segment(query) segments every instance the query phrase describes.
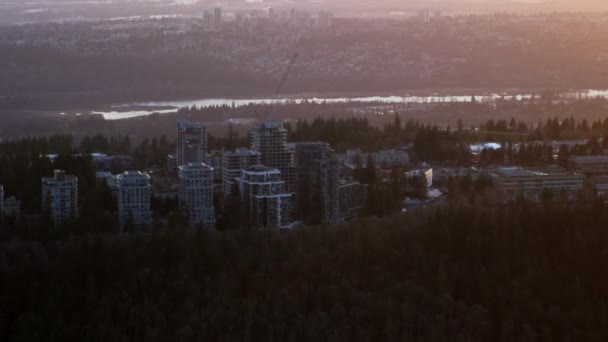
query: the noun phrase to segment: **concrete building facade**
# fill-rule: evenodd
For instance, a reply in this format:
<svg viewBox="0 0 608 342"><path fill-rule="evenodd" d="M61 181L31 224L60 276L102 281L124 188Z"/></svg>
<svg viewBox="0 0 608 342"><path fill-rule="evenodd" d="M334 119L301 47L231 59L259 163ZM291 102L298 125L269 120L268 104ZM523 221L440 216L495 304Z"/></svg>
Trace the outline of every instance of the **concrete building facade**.
<svg viewBox="0 0 608 342"><path fill-rule="evenodd" d="M570 168L578 173L589 175L608 175L608 155L602 155L600 156L573 156L569 157L568 163Z"/></svg>
<svg viewBox="0 0 608 342"><path fill-rule="evenodd" d="M179 121L177 124L177 150L176 152L177 166L185 165L189 163L206 162L207 144L207 135L206 128L203 124L199 123L184 121Z"/></svg>
<svg viewBox="0 0 608 342"><path fill-rule="evenodd" d="M584 185L585 177L581 174L567 172L562 168L526 169L518 167L503 167L489 171L499 194L503 200L512 200L519 196L536 201L540 200L543 191L547 189L555 193L565 191L570 194L575 193L583 189Z"/></svg>
<svg viewBox="0 0 608 342"><path fill-rule="evenodd" d="M295 184L295 169L292 160L292 156L287 147L287 137L288 133L282 122L270 121L272 122L262 122L255 127L252 132L252 149L261 153L261 164L270 167L275 168L279 170L285 183L287 191L293 191Z"/></svg>
<svg viewBox="0 0 608 342"><path fill-rule="evenodd" d="M213 168L203 163L190 163L186 165L179 166L179 176L180 180L179 195L179 203L180 209L188 213L191 225L205 228L206 229L215 229L215 211L213 199Z"/></svg>
<svg viewBox="0 0 608 342"><path fill-rule="evenodd" d="M370 153L362 153L360 149L352 149L346 151L346 155L344 157L344 161L346 165L365 167L369 158L371 158L376 165L385 168L402 167L408 165L410 162L409 154L405 151L393 149Z"/></svg>
<svg viewBox="0 0 608 342"><path fill-rule="evenodd" d="M117 189L118 211L118 218L122 232L126 226L130 224L139 229L148 225L151 223L152 216L150 204L151 192L150 176L144 173L137 171L128 171L116 176L115 184Z"/></svg>
<svg viewBox="0 0 608 342"><path fill-rule="evenodd" d="M345 178L340 180L339 191L340 220L345 221L351 220L363 214L364 211L367 206L368 196L368 185L360 183L351 178Z"/></svg>
<svg viewBox="0 0 608 342"><path fill-rule="evenodd" d="M281 173L278 169L260 165L256 165L243 170L241 177L235 179L239 185L239 189L244 209L250 225L255 228L288 228L291 224L291 215L293 207L293 194L285 191L285 183L281 178Z"/></svg>
<svg viewBox="0 0 608 342"><path fill-rule="evenodd" d="M64 170L54 170L54 177L42 177L42 209L51 219L56 226L59 226L67 221L76 219L78 216L78 180L76 176L70 175L66 175Z"/></svg>
<svg viewBox="0 0 608 342"><path fill-rule="evenodd" d="M311 199L304 196L299 196L303 193L310 193L319 192L319 197L322 201L322 207L321 220L325 223L331 223L339 220L339 178L340 170L338 161L332 157L333 151L329 144L322 142L298 142L295 148L296 189L296 208L302 208L304 203L300 203ZM297 213L299 217L304 213Z"/></svg>
<svg viewBox="0 0 608 342"><path fill-rule="evenodd" d="M222 172L223 187L224 199L228 198L231 194L233 186L236 184L236 178L241 177L242 171L252 166L261 164L261 153L257 151L244 148L235 149L237 150L225 152Z"/></svg>

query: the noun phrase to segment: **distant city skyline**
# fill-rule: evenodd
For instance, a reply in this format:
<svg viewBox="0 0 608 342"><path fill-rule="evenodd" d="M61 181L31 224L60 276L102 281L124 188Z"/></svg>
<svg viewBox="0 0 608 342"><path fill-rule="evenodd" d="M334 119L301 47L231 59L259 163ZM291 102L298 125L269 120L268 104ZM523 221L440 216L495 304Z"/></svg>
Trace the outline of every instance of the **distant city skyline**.
<svg viewBox="0 0 608 342"><path fill-rule="evenodd" d="M578 1L562 0L376 0L344 0L322 1L298 0L293 1L275 0L242 0L238 1L212 0L167 0L163 1L143 0L112 0L105 2L90 0L75 1L69 0L35 0L24 2L12 1L0 3L0 25L52 21L73 21L111 19L138 16L202 16L203 10L212 10L216 7L222 7L227 14L255 9L282 8L295 8L315 12L327 10L344 17L377 16L390 16L403 12L414 13L418 10L426 8L444 11L448 13L529 12L581 11L583 12L608 11L608 2L603 0L582 0Z"/></svg>

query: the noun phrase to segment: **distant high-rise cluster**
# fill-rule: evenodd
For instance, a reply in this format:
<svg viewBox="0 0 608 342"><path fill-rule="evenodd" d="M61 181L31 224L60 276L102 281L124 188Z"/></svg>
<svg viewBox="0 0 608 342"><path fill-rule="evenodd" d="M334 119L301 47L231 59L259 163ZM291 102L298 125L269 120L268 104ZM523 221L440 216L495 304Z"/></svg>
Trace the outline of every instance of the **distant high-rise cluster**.
<svg viewBox="0 0 608 342"><path fill-rule="evenodd" d="M107 171L108 163L93 163L102 170L96 174L97 180L106 182L115 200L119 232L148 230L153 224L152 199L153 195L161 204L165 200L177 200L173 219L185 218L183 222L194 228L215 229L220 219L225 223L227 217L232 217L231 223L253 228L272 228L281 229L293 227L296 222L310 224L331 223L354 218L361 213L367 199L367 186L352 179L345 183L341 176L341 171L345 170L348 158L338 159L330 145L324 142L306 142L288 143L288 131L283 122L273 121L257 123L251 133L251 148L242 147L227 151L207 151L207 131L204 124L180 120L177 124L176 154L167 156L167 169L160 174L157 169L149 172L128 171L115 175ZM42 207L57 227L78 218L78 178L56 169L53 176L42 178ZM404 159L397 152L391 151L376 157L378 161L399 163ZM11 199L11 213L17 212L20 205L16 199ZM0 210L3 205L3 189L0 185ZM92 154L94 158L106 160L107 156Z"/></svg>
<svg viewBox="0 0 608 342"><path fill-rule="evenodd" d="M442 14L440 10L433 10L426 8L424 9L420 9L419 12L419 18L425 23L426 23L430 22L432 18L437 18L442 16Z"/></svg>
<svg viewBox="0 0 608 342"><path fill-rule="evenodd" d="M334 15L330 12L322 11L315 15L312 13L295 9L278 9L270 7L266 10L254 9L247 13L237 13L235 23L240 26L245 26L251 28L270 26L278 27L296 30L301 29L330 29L333 25Z"/></svg>
<svg viewBox="0 0 608 342"><path fill-rule="evenodd" d="M207 10L203 12L203 28L208 31L219 31L222 27L222 8L217 7L213 9L213 12Z"/></svg>

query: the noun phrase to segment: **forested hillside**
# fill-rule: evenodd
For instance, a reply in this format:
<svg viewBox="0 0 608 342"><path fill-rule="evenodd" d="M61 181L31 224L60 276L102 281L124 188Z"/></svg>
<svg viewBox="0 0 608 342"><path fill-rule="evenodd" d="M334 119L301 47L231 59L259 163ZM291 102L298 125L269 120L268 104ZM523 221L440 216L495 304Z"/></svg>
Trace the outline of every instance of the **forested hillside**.
<svg viewBox="0 0 608 342"><path fill-rule="evenodd" d="M147 235L85 236L64 240L2 242L0 252L0 341L437 341L606 341L608 337L608 275L605 261L608 254L608 217L600 200L568 208L566 203L546 201L540 209L521 203L489 211L462 205L414 216L394 216L338 226L305 228L289 232L239 231L209 233L174 231Z"/></svg>

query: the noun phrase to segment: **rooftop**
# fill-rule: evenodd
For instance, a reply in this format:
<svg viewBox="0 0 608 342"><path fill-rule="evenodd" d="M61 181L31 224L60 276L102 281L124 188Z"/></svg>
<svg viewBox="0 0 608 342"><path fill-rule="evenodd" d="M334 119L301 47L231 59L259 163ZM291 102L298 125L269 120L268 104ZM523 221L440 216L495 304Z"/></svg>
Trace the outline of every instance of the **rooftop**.
<svg viewBox="0 0 608 342"><path fill-rule="evenodd" d="M147 174L140 171L125 171L125 172L119 175L118 176L118 177L125 178L125 177L132 178L149 178L151 177Z"/></svg>
<svg viewBox="0 0 608 342"><path fill-rule="evenodd" d="M505 177L530 177L537 176L560 175L564 175L568 173L564 168L556 166L549 166L547 167L532 168L512 167L500 167L493 171L496 174Z"/></svg>
<svg viewBox="0 0 608 342"><path fill-rule="evenodd" d="M572 160L576 161L579 160L597 160L608 161L608 155L595 155L593 156L570 156L569 159Z"/></svg>
<svg viewBox="0 0 608 342"><path fill-rule="evenodd" d="M77 180L77 177L73 175L66 175L64 170L54 170L54 175L51 177L44 177L43 176L42 181L47 183L54 182L58 182L73 181Z"/></svg>
<svg viewBox="0 0 608 342"><path fill-rule="evenodd" d="M496 169L495 173L504 177L516 177L537 176L546 175L548 174L543 172L537 171L533 171L519 167L501 167L497 169Z"/></svg>
<svg viewBox="0 0 608 342"><path fill-rule="evenodd" d="M202 162L197 162L193 163L188 163L187 165L183 165L179 166L179 169L182 170L186 170L205 169L213 169L212 167Z"/></svg>
<svg viewBox="0 0 608 342"><path fill-rule="evenodd" d="M244 148L238 148L233 151L228 151L224 154L228 155L233 156L235 155L238 156L246 156L261 155L261 153L255 150Z"/></svg>
<svg viewBox="0 0 608 342"><path fill-rule="evenodd" d="M284 129L284 123L281 121L264 121L266 122L262 122L257 125L256 128L271 128Z"/></svg>
<svg viewBox="0 0 608 342"><path fill-rule="evenodd" d="M251 173L281 173L278 169L270 167L263 165L253 165L255 166L251 166L244 170L244 172Z"/></svg>
<svg viewBox="0 0 608 342"><path fill-rule="evenodd" d="M201 123L197 122L193 122L182 120L183 121L178 121L178 123L177 124L179 128L201 128L206 127Z"/></svg>
<svg viewBox="0 0 608 342"><path fill-rule="evenodd" d="M329 146L329 144L325 142L319 141L300 141L295 143L296 146Z"/></svg>

